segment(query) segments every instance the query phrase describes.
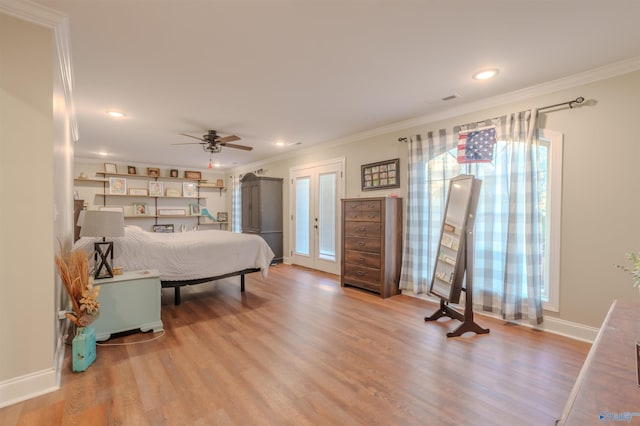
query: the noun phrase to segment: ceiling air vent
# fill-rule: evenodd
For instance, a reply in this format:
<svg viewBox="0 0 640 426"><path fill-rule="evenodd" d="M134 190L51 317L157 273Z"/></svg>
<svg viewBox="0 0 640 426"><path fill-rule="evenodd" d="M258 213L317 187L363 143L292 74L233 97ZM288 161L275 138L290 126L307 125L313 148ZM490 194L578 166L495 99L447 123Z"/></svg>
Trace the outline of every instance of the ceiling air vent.
<svg viewBox="0 0 640 426"><path fill-rule="evenodd" d="M453 94L442 98L443 101L447 101L455 99L459 97L461 95L453 93L455 94Z"/></svg>

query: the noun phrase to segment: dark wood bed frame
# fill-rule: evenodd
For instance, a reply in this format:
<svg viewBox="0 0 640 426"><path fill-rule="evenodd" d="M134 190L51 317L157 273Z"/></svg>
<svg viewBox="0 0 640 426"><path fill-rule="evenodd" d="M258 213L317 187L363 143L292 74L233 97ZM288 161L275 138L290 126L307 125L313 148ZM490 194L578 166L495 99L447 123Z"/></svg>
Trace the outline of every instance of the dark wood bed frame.
<svg viewBox="0 0 640 426"><path fill-rule="evenodd" d="M225 278L236 276L240 275L241 285L241 292L245 292L245 274L258 272L262 269L258 268L249 268L243 270L225 274L223 275L213 277L197 279L176 281L170 280L161 280L161 284L162 288L174 288L174 301L175 305L180 305L181 301L180 287L190 285L192 285L219 280Z"/></svg>

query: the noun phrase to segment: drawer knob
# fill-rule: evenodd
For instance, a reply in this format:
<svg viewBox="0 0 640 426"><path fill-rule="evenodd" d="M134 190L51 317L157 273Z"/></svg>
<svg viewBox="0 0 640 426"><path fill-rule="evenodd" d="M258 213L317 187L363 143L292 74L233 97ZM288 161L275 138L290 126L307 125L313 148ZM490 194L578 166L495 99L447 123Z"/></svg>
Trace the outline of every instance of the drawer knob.
<svg viewBox="0 0 640 426"><path fill-rule="evenodd" d="M365 260L365 258L361 257L357 260L360 262L364 262Z"/></svg>
<svg viewBox="0 0 640 426"><path fill-rule="evenodd" d="M364 272L360 271L358 271L355 273L359 276L361 276L365 275Z"/></svg>
<svg viewBox="0 0 640 426"><path fill-rule="evenodd" d="M366 227L362 226L357 230L361 231L365 231L366 229Z"/></svg>
<svg viewBox="0 0 640 426"><path fill-rule="evenodd" d="M364 246L365 244L365 243L361 241L362 242L358 242L359 247L360 246Z"/></svg>

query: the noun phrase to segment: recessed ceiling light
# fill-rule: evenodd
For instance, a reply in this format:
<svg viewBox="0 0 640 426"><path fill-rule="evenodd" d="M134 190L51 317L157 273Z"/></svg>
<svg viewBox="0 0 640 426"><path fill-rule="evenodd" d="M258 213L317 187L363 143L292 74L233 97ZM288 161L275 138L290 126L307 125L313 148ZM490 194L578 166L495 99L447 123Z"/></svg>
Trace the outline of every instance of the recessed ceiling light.
<svg viewBox="0 0 640 426"><path fill-rule="evenodd" d="M498 73L498 69L487 69L475 73L474 75L473 73L473 79L480 80L484 80L489 79L496 76Z"/></svg>
<svg viewBox="0 0 640 426"><path fill-rule="evenodd" d="M98 155L102 156L106 156L110 155L108 153L104 151L100 151L99 153L98 151Z"/></svg>
<svg viewBox="0 0 640 426"><path fill-rule="evenodd" d="M114 118L121 118L126 116L127 115L123 113L118 111L107 111L107 115Z"/></svg>
<svg viewBox="0 0 640 426"><path fill-rule="evenodd" d="M302 143L300 142L289 142L282 140L277 140L279 141L275 141L273 144L279 147L284 147L296 145L300 145Z"/></svg>

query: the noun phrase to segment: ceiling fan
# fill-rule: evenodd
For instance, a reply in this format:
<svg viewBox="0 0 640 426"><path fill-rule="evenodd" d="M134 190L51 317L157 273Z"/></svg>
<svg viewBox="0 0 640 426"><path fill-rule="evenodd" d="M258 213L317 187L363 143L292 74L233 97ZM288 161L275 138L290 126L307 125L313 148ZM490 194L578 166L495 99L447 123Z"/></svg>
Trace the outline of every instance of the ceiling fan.
<svg viewBox="0 0 640 426"><path fill-rule="evenodd" d="M212 153L217 153L221 151L221 147L226 147L250 151L254 148L247 146L229 143L235 141L240 140L240 137L233 135L222 137L217 135L217 130L208 130L208 133L200 137L193 136L185 133L179 133L182 135L199 140L201 142L183 143L172 144L174 145L197 144L202 145L203 150Z"/></svg>

